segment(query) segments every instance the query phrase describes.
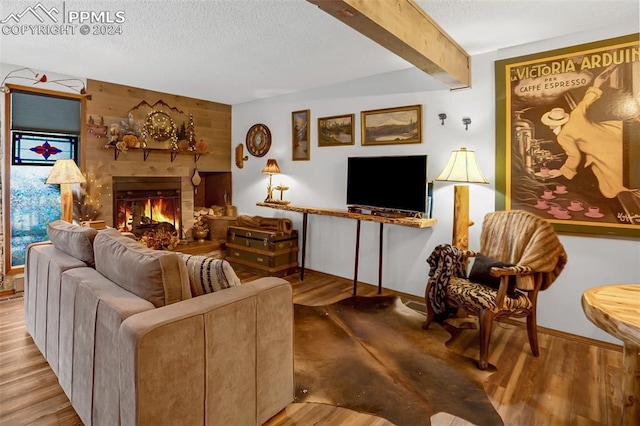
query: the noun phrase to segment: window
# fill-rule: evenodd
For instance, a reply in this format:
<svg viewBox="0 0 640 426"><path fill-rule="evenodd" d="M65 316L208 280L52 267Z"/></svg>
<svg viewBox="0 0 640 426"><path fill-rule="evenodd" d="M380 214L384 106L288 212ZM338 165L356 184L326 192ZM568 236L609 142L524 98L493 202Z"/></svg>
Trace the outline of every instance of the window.
<svg viewBox="0 0 640 426"><path fill-rule="evenodd" d="M10 214L10 238L6 238L10 246L6 248L11 257L7 262L7 266L15 267L24 265L27 245L34 242L47 240L47 224L51 221L59 219L61 215L61 207L59 185L45 185L46 179L52 167L32 166L11 167L9 207L5 212Z"/></svg>
<svg viewBox="0 0 640 426"><path fill-rule="evenodd" d="M83 102L82 97L64 93L45 91L32 91L21 87L11 89L5 100L9 119L6 142L5 152L11 160L4 175L5 184L8 189L8 203L4 207L5 251L5 261L9 271L21 269L24 265L27 244L47 240L47 226L49 222L60 218L60 190L58 185L48 185L44 182L57 159L74 159L78 164L81 133Z"/></svg>
<svg viewBox="0 0 640 426"><path fill-rule="evenodd" d="M72 159L77 160L76 156L78 140L77 135L60 135L40 133L32 133L17 131L12 131L12 165L53 165L59 159Z"/></svg>

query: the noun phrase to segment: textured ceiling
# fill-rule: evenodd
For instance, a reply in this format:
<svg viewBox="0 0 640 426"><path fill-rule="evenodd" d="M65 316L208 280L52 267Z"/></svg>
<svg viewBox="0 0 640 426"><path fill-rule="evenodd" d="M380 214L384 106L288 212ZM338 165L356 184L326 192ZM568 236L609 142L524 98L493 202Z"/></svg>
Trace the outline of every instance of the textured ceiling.
<svg viewBox="0 0 640 426"><path fill-rule="evenodd" d="M0 34L0 62L31 67L35 69L123 84L230 104L236 104L277 95L332 85L411 68L411 64L393 54L304 0L116 1L70 0L56 1L40 0L45 8L54 7L68 11L125 11L121 35L10 35ZM639 0L415 0L459 45L472 55L579 32L639 22ZM20 1L0 0L0 21L29 7L35 7L38 1ZM19 24L38 24L34 16L25 14Z"/></svg>

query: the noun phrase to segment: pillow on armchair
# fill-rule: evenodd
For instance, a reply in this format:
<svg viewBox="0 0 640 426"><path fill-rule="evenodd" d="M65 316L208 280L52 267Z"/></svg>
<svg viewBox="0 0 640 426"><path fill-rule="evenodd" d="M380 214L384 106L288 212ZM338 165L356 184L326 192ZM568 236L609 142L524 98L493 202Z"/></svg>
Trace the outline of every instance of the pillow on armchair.
<svg viewBox="0 0 640 426"><path fill-rule="evenodd" d="M502 262L479 253L476 254L468 279L473 282L479 283L497 290L499 287L501 278L492 276L490 273L492 267L510 267L515 265L513 264ZM515 290L515 276L509 276L509 283L508 294L512 294Z"/></svg>
<svg viewBox="0 0 640 426"><path fill-rule="evenodd" d="M189 277L192 296L195 297L235 286L242 285L240 280L227 260L217 259L204 256L195 256L182 253L178 253L182 258L186 265Z"/></svg>

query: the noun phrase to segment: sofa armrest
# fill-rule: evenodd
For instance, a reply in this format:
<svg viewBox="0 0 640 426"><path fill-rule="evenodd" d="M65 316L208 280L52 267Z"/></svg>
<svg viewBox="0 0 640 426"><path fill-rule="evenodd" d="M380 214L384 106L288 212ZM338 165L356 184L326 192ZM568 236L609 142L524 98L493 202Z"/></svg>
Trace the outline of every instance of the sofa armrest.
<svg viewBox="0 0 640 426"><path fill-rule="evenodd" d="M291 284L283 279L268 276L240 286L183 301L129 317L121 325L119 334L120 352L121 420L124 425L147 424L262 424L293 400L293 307Z"/></svg>

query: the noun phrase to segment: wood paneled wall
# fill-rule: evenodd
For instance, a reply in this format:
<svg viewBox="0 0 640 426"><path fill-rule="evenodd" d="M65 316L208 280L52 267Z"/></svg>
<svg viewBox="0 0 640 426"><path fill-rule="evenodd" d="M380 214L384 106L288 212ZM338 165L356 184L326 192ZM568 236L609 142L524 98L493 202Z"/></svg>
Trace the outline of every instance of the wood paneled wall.
<svg viewBox="0 0 640 426"><path fill-rule="evenodd" d="M199 157L197 165L200 172L231 172L231 106L223 104L99 81L87 80L87 93L92 98L86 102L86 125L92 118L97 124L103 117L105 126L127 120L129 112L143 101L151 105L161 101L171 107L181 111L187 118L192 115L197 140L203 139L208 145L208 151ZM101 207L98 219L105 220L108 225L113 226L112 219L111 177L116 176L180 176L182 180L182 227L185 232L190 228L193 219L194 193L191 181L195 166L193 154L179 153L172 162L170 151L151 150L145 162L143 149L134 149L121 152L115 161L114 150L103 148L108 142L107 136L99 136L88 131L82 154L83 171L96 176L96 186L100 184L99 197Z"/></svg>

